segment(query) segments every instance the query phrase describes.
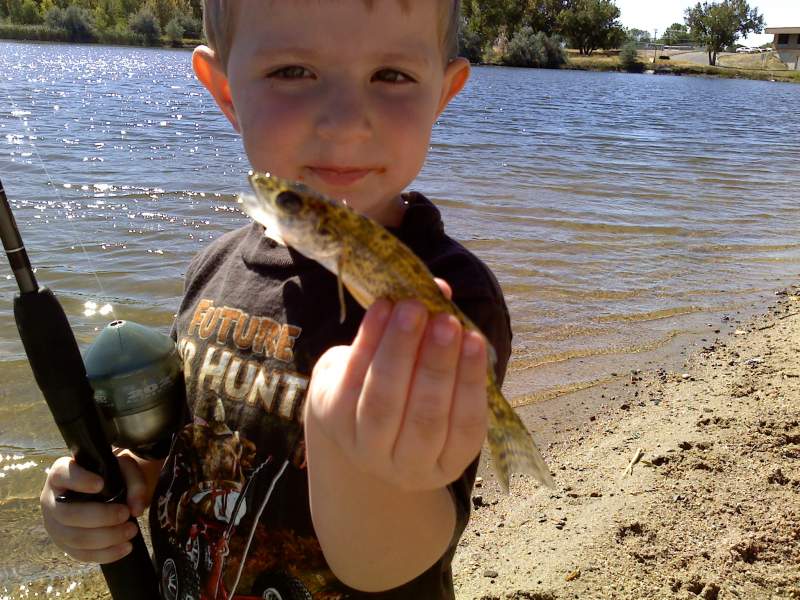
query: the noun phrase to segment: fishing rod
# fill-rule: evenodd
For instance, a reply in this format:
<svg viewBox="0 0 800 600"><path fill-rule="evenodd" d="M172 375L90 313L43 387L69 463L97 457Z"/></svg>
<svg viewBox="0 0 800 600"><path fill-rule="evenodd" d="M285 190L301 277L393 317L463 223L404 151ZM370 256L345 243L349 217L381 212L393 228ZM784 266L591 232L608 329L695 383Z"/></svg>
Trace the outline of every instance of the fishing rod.
<svg viewBox="0 0 800 600"><path fill-rule="evenodd" d="M14 299L14 315L18 330L34 376L65 442L79 466L102 476L105 488L97 494L69 493L57 499L64 502L86 501L125 504L127 492L123 476L94 400L95 396L77 343L65 313L52 291L45 287L39 287L3 187L0 181L0 237L20 292ZM140 529L131 541L133 549L127 556L113 563L100 565L113 600L156 600L160 598L156 573ZM133 516L130 521L138 524Z"/></svg>

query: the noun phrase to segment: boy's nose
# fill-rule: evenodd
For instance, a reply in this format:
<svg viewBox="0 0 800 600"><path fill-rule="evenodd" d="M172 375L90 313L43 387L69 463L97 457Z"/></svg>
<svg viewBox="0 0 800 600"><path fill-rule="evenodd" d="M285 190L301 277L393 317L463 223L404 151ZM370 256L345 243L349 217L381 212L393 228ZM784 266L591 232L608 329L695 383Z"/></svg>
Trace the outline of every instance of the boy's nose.
<svg viewBox="0 0 800 600"><path fill-rule="evenodd" d="M356 92L339 88L331 91L320 112L316 127L318 135L324 140L342 143L365 140L371 136L372 130L371 121L366 101Z"/></svg>

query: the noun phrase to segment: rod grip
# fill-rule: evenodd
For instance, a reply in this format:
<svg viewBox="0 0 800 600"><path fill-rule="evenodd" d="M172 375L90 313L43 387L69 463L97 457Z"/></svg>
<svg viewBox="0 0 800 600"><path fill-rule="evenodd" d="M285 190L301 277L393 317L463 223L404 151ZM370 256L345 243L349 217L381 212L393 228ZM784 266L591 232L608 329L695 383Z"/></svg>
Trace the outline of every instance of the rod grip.
<svg viewBox="0 0 800 600"><path fill-rule="evenodd" d="M125 502L127 492L123 475L103 428L93 400L93 391L89 383L79 348L62 307L52 292L44 287L32 292L19 294L14 301L14 314L18 329L35 378L66 444L80 466L100 475L104 481L104 488L97 496L88 498L66 497L59 501L76 501ZM141 532L132 541L133 551L121 560L101 566L113 600L160 600L155 570Z"/></svg>

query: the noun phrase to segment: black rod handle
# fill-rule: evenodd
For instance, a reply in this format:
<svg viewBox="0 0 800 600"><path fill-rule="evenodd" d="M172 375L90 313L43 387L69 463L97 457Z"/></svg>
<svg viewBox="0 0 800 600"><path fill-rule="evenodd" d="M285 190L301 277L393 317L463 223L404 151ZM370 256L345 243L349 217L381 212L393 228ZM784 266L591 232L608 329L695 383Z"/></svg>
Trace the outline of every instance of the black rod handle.
<svg viewBox="0 0 800 600"><path fill-rule="evenodd" d="M19 295L15 298L14 307L15 319L35 378L42 392L65 442L79 465L102 476L105 484L95 501L124 503L127 494L123 476L101 424L78 346L61 305L49 289L41 287L38 291ZM155 570L140 531L132 541L133 551L121 560L101 566L113 600L156 600L160 598Z"/></svg>
<svg viewBox="0 0 800 600"><path fill-rule="evenodd" d="M104 488L92 501L125 503L127 491L122 473L104 431L94 404L92 391L78 345L63 309L53 293L48 288L38 288L9 206L0 182L0 234L22 293L14 298L14 313L19 333L33 373L64 440L79 465L100 475L104 481ZM140 531L132 541L133 551L121 560L101 566L113 600L160 600L156 572Z"/></svg>

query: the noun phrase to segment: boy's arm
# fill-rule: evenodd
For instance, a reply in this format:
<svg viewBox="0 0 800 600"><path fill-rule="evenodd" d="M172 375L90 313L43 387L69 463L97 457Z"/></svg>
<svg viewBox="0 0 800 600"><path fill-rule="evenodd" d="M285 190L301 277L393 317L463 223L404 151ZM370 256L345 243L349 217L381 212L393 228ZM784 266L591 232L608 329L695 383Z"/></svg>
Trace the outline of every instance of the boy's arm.
<svg viewBox="0 0 800 600"><path fill-rule="evenodd" d="M329 349L314 368L306 406L305 420L312 517L325 556L334 573L347 585L365 591L379 591L397 587L421 574L441 558L452 541L456 525L456 508L446 485L458 479L478 454L486 432L486 350L481 335L463 332L455 319L442 314L431 318L417 302L401 302L393 307L382 300L368 310L353 346Z"/></svg>

